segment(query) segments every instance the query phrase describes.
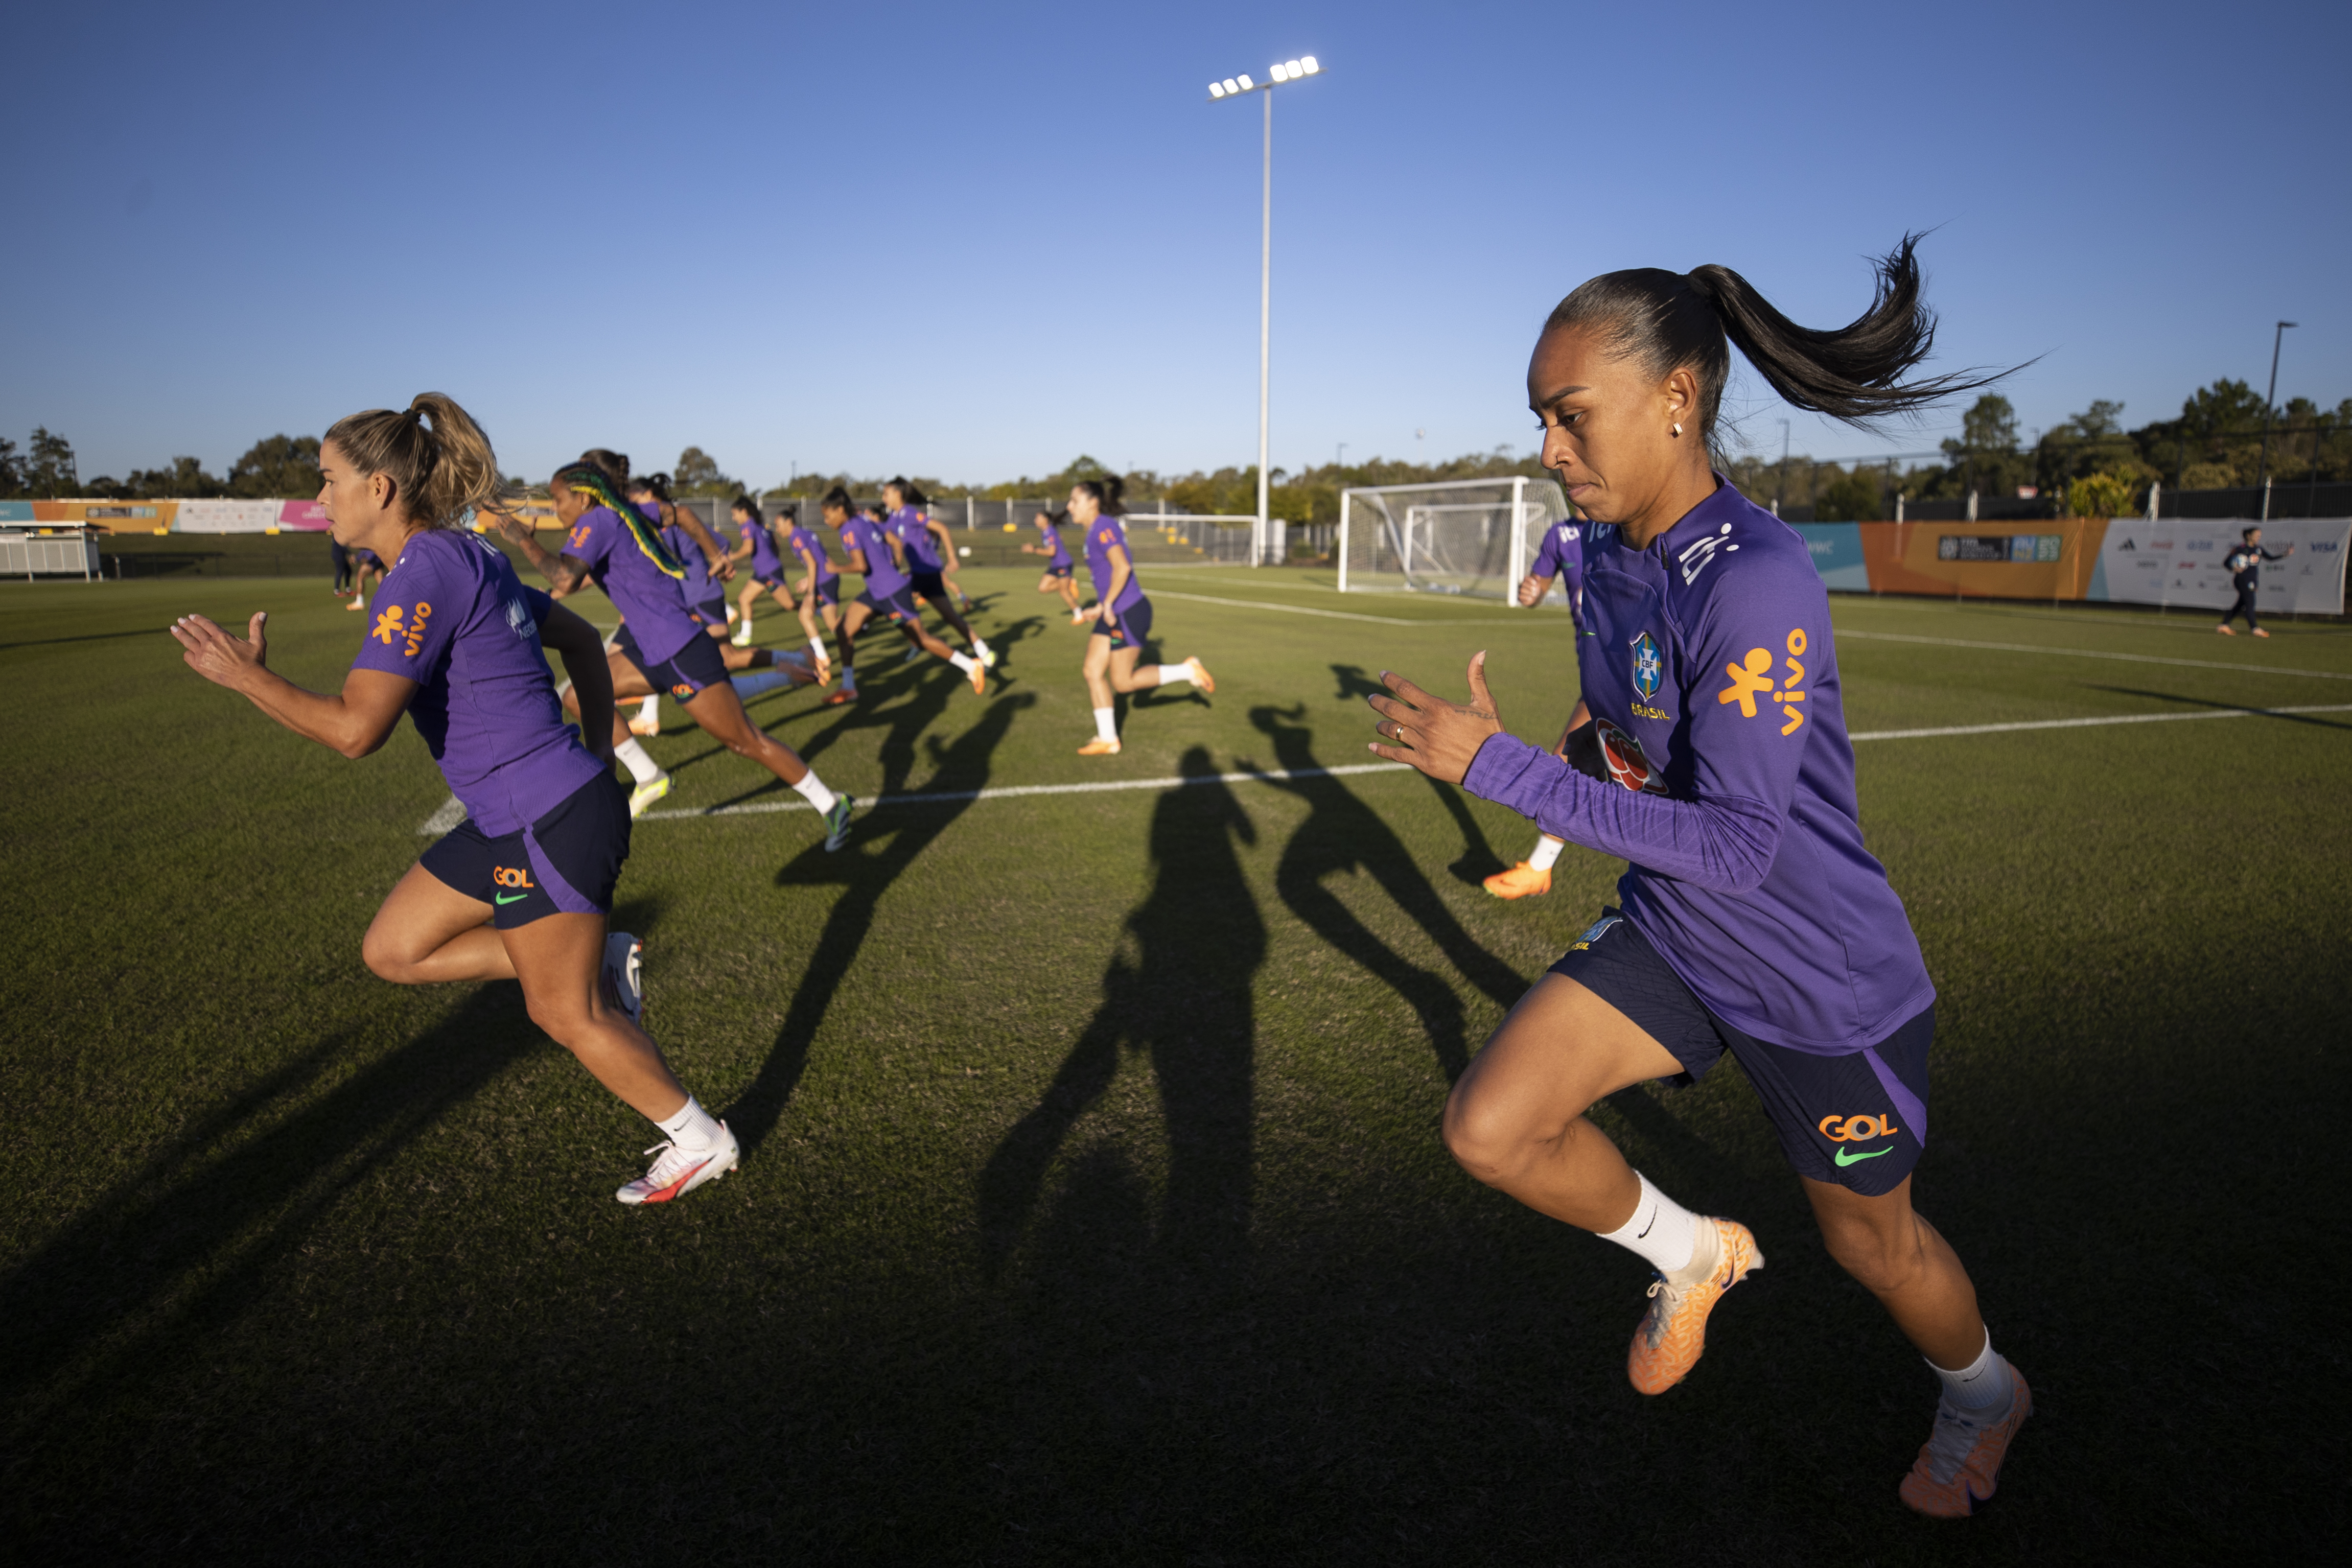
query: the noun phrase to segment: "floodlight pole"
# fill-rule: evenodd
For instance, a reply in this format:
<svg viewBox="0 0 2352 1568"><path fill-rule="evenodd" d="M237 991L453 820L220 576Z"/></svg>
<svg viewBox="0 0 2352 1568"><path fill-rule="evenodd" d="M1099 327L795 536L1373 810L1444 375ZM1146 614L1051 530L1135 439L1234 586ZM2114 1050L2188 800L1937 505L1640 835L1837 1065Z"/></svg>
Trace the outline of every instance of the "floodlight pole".
<svg viewBox="0 0 2352 1568"><path fill-rule="evenodd" d="M1265 563L1271 536L1269 450L1271 213L1272 148L1272 89L1278 85L1318 74L1322 68L1311 55L1274 67L1265 81L1256 81L1245 75L1211 85L1211 100L1256 92L1265 95L1263 157L1259 399L1256 506L1251 561L1253 568Z"/></svg>
<svg viewBox="0 0 2352 1568"><path fill-rule="evenodd" d="M1263 565L1269 540L1269 419L1271 201L1273 83L1269 80L1264 92L1264 148L1263 158L1259 397L1255 542L1252 563L1254 568Z"/></svg>
<svg viewBox="0 0 2352 1568"><path fill-rule="evenodd" d="M2275 323L2273 358L2266 396L2264 426L2256 488L2263 491L2263 520L2268 521L2267 458L2275 395L2276 379L2284 330L2297 327L2297 323L2282 320Z"/></svg>

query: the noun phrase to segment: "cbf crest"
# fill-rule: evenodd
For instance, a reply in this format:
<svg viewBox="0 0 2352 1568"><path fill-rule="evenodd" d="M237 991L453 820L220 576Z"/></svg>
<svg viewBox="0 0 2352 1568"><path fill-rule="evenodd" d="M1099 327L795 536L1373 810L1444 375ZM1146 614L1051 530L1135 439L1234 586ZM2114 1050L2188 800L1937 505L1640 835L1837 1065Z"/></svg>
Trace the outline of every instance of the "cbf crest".
<svg viewBox="0 0 2352 1568"><path fill-rule="evenodd" d="M1634 687L1643 701L1654 697L1662 683L1663 664L1657 645L1650 633L1645 630L1631 643L1633 659L1632 677Z"/></svg>

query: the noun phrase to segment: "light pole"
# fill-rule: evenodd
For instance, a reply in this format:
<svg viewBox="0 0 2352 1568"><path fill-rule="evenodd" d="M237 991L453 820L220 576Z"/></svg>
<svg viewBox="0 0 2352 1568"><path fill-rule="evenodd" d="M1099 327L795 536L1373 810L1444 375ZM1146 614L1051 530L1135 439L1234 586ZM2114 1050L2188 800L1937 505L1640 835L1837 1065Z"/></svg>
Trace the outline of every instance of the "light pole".
<svg viewBox="0 0 2352 1568"><path fill-rule="evenodd" d="M2266 396L2264 425L2256 487L2264 492L2263 498L2263 520L2268 521L2267 458L2275 395L2276 379L2284 330L2295 328L2297 323L2282 320L2276 323L2274 333L2273 358Z"/></svg>
<svg viewBox="0 0 2352 1568"><path fill-rule="evenodd" d="M1322 70L1315 57L1306 56L1271 66L1266 82L1255 82L1247 73L1209 84L1210 99L1215 100L1257 92L1265 94L1262 219L1258 453L1257 457L1257 505L1252 554L1253 567L1263 564L1269 535L1268 413L1270 322L1271 189L1272 88L1318 74Z"/></svg>

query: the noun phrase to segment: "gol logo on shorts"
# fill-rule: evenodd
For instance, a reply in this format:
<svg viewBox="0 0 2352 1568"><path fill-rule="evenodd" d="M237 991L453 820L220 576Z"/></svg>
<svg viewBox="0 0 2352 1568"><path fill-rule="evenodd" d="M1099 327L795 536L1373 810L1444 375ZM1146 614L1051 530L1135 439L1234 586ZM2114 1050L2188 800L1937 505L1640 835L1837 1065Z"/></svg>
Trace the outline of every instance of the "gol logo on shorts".
<svg viewBox="0 0 2352 1568"><path fill-rule="evenodd" d="M1839 1143L1866 1141L1894 1135L1899 1129L1885 1115L1859 1114L1843 1117L1834 1113L1822 1119L1818 1125L1820 1133L1831 1141Z"/></svg>
<svg viewBox="0 0 2352 1568"><path fill-rule="evenodd" d="M530 889L535 885L530 880L529 869L520 868L494 867L493 880L496 884L502 887L520 889Z"/></svg>
<svg viewBox="0 0 2352 1568"><path fill-rule="evenodd" d="M698 694L696 688L687 683L675 684L671 689L674 697L681 701L689 700Z"/></svg>

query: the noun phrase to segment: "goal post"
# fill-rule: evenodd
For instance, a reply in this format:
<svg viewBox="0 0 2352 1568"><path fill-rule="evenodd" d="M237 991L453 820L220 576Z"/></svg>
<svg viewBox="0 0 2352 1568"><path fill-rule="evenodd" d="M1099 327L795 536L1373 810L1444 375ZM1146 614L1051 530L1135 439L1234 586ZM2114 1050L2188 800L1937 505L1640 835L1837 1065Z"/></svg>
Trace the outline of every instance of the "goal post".
<svg viewBox="0 0 2352 1568"><path fill-rule="evenodd" d="M1350 488L1341 491L1337 557L1339 591L1430 592L1500 599L1507 606L1517 607L1516 591L1545 528L1570 515L1561 486L1550 479L1507 477Z"/></svg>

